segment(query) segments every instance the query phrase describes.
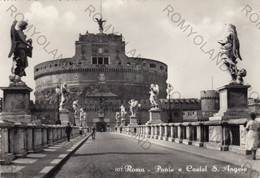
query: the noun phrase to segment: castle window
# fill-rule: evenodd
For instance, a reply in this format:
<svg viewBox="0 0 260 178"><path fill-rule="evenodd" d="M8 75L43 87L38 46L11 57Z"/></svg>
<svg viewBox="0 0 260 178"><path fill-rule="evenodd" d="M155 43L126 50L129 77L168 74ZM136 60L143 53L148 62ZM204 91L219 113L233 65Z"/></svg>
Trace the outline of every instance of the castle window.
<svg viewBox="0 0 260 178"><path fill-rule="evenodd" d="M131 63L129 62L128 61L127 66L130 66Z"/></svg>
<svg viewBox="0 0 260 178"><path fill-rule="evenodd" d="M97 59L98 58L94 57L92 59L92 64L97 64Z"/></svg>
<svg viewBox="0 0 260 178"><path fill-rule="evenodd" d="M108 57L105 57L104 60L104 64L109 64L109 60Z"/></svg>
<svg viewBox="0 0 260 178"><path fill-rule="evenodd" d="M109 58L110 57L92 57L92 64L109 64L110 63Z"/></svg>
<svg viewBox="0 0 260 178"><path fill-rule="evenodd" d="M98 59L98 64L103 64L103 59L104 58L100 57Z"/></svg>
<svg viewBox="0 0 260 178"><path fill-rule="evenodd" d="M164 70L164 67L162 66L160 66L160 70Z"/></svg>
<svg viewBox="0 0 260 178"><path fill-rule="evenodd" d="M156 65L154 64L150 64L150 68L156 68Z"/></svg>

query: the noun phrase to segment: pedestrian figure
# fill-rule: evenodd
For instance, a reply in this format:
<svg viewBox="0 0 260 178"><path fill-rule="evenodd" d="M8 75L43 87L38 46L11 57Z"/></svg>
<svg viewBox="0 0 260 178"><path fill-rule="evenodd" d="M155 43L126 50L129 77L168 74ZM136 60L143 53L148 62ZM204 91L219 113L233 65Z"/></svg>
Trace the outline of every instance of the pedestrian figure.
<svg viewBox="0 0 260 178"><path fill-rule="evenodd" d="M246 150L248 150L252 152L252 155L254 161L256 158L256 152L258 148L258 131L259 125L258 121L255 121L256 115L255 113L251 113L251 120L247 123L246 128L247 132L246 139Z"/></svg>
<svg viewBox="0 0 260 178"><path fill-rule="evenodd" d="M68 142L70 142L70 138L72 127L71 128L70 123L68 123L68 124L65 131L66 133L67 138Z"/></svg>
<svg viewBox="0 0 260 178"><path fill-rule="evenodd" d="M96 130L95 127L92 127L92 139L95 139L95 134Z"/></svg>

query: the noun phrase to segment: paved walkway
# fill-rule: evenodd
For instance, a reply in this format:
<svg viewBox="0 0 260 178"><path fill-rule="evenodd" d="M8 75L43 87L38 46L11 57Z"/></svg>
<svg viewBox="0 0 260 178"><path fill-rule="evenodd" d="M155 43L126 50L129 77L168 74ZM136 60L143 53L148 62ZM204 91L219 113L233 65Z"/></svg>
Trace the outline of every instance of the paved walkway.
<svg viewBox="0 0 260 178"><path fill-rule="evenodd" d="M221 159L222 154L229 155L229 153L216 151L163 141L150 140L145 138L140 140L122 134L105 132L103 133L97 133L95 140L90 139L81 146L70 158L63 166L55 176L59 178L111 178L109 177L118 178L133 178L139 178L178 177L189 177L193 178L197 177L201 178L206 177L215 178L231 178L229 177L244 178L249 177L253 178L256 172L249 169L248 170L239 163L234 164L226 161L226 159ZM218 156L221 158L216 159ZM250 167L248 163L247 167Z"/></svg>
<svg viewBox="0 0 260 178"><path fill-rule="evenodd" d="M203 147L199 147L191 145L180 144L173 142L160 140L156 139L146 138L138 138L138 137L130 135L118 133L114 134L119 134L133 139L138 141L138 140L143 140L144 143L145 141L148 148L148 142L151 143L151 147L154 144L160 145L165 147L183 151L212 159L228 162L239 166L244 165L245 165L249 168L251 168L256 171L259 172L259 178L260 176L260 150L258 150L256 160L252 160L252 159L251 155L244 155L229 151L220 151L209 149L207 149ZM252 171L251 174L253 173Z"/></svg>
<svg viewBox="0 0 260 178"><path fill-rule="evenodd" d="M32 153L28 154L25 158L21 158L14 160L13 160L11 165L3 165L0 167L0 171L1 173L0 177L6 178L10 178L14 177L17 178L46 177L50 177L51 173L55 171L81 146L88 138L90 134L89 132L86 136L79 136L74 138L69 142L63 142L49 147L42 152L40 153Z"/></svg>

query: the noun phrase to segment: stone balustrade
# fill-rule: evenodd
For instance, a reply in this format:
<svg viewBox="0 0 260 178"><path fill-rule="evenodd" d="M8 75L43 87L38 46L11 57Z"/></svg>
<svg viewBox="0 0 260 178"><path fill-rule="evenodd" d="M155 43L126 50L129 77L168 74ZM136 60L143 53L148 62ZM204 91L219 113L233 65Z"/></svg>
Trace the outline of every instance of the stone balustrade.
<svg viewBox="0 0 260 178"><path fill-rule="evenodd" d="M241 153L245 153L245 148L244 150L246 133L245 128L245 124L247 121L247 119L235 119L237 120L223 121L218 120L212 121L184 122L178 123L167 123L146 125L126 126L119 128L122 130L121 133L135 135L142 137L156 139L173 142L201 147L211 148L212 147L216 148L221 151L227 151L231 150L236 151Z"/></svg>
<svg viewBox="0 0 260 178"><path fill-rule="evenodd" d="M35 124L29 123L29 124L2 122L0 125L1 144L0 149L0 164L9 164L14 158L19 157L23 157L29 153L35 153L42 152L44 148L48 148L48 147L64 141L66 141L66 135L65 130L66 126L62 125L51 125ZM75 137L75 136L79 135L79 127L72 127L71 138Z"/></svg>

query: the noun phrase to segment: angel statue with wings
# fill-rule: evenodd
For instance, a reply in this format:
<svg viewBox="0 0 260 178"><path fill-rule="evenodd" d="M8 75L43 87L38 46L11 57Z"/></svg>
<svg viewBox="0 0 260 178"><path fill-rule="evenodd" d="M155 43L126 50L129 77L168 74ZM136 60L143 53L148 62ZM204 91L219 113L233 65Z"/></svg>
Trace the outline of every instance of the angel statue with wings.
<svg viewBox="0 0 260 178"><path fill-rule="evenodd" d="M125 116L127 112L126 113L125 108L122 104L120 107L120 112L122 120L124 117L125 119Z"/></svg>
<svg viewBox="0 0 260 178"><path fill-rule="evenodd" d="M138 107L140 107L140 103L139 105L138 102L139 101L132 99L128 102L130 106L131 117L136 117L136 112L137 114Z"/></svg>
<svg viewBox="0 0 260 178"><path fill-rule="evenodd" d="M159 108L159 106L157 102L158 98L159 90L159 86L157 84L153 85L155 84L151 84L150 89L150 93L149 91L150 95L150 101L152 108Z"/></svg>
<svg viewBox="0 0 260 178"><path fill-rule="evenodd" d="M72 106L74 110L74 116L77 116L79 114L80 108L79 103L78 105L78 100L77 100L73 101L73 102Z"/></svg>
<svg viewBox="0 0 260 178"><path fill-rule="evenodd" d="M28 23L24 21L19 22L18 25L18 30L16 30L17 21L15 20L12 25L11 28L11 49L8 56L9 58L13 56L13 65L11 70L12 74L10 77L10 81L13 82L21 82L21 77L26 76L25 69L27 66L28 68L28 63L27 56L32 58L32 48L33 50L32 43L32 39L26 40L26 36L23 31L27 28Z"/></svg>
<svg viewBox="0 0 260 178"><path fill-rule="evenodd" d="M241 60L242 62L242 59L240 55L240 46L238 37L235 25L229 24L227 26L227 32L222 40L220 40L217 42L221 45L220 50L220 58L224 60L224 64L226 65L228 69L232 79L230 83L236 83L243 84L243 77L247 76L246 75L246 70L244 69L239 70L237 67L237 59Z"/></svg>
<svg viewBox="0 0 260 178"><path fill-rule="evenodd" d="M116 122L120 122L120 116L121 118L120 113L121 112L116 112L115 116Z"/></svg>
<svg viewBox="0 0 260 178"><path fill-rule="evenodd" d="M99 27L100 33L103 33L103 23L107 21L105 20L103 20L102 17L100 19L96 18L95 18L98 23Z"/></svg>
<svg viewBox="0 0 260 178"><path fill-rule="evenodd" d="M61 86L61 99L60 106L59 110L63 110L65 105L66 104L68 95L71 94L71 93L68 88L67 83L63 83Z"/></svg>

